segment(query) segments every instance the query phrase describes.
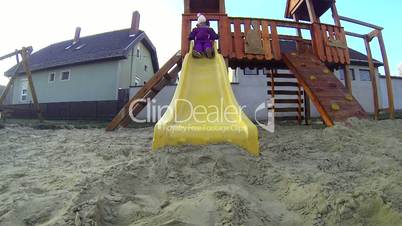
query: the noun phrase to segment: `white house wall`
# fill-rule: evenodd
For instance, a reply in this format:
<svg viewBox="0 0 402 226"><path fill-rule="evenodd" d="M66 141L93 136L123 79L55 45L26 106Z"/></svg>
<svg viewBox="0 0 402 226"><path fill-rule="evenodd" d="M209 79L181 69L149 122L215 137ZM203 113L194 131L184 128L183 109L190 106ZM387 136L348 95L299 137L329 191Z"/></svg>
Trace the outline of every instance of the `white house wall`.
<svg viewBox="0 0 402 226"><path fill-rule="evenodd" d="M140 42L134 47L130 51L126 59L120 60L119 65L119 88L123 89L127 89L131 86L141 86L152 77L155 73L152 61L151 52L146 48L144 44ZM140 52L137 56L137 49Z"/></svg>
<svg viewBox="0 0 402 226"><path fill-rule="evenodd" d="M402 110L402 78L393 78L392 81L393 90L394 98L394 106L396 110ZM380 77L380 81L379 85L381 92L382 108L388 108L388 98L386 81L385 77Z"/></svg>
<svg viewBox="0 0 402 226"><path fill-rule="evenodd" d="M243 70L237 68L236 72L235 79L238 83L233 83L232 88L235 96L240 106L245 106L244 111L249 118L253 120L266 120L268 113L266 109L255 112L256 109L262 104L266 103L268 96L267 77L261 73L257 75L244 75Z"/></svg>

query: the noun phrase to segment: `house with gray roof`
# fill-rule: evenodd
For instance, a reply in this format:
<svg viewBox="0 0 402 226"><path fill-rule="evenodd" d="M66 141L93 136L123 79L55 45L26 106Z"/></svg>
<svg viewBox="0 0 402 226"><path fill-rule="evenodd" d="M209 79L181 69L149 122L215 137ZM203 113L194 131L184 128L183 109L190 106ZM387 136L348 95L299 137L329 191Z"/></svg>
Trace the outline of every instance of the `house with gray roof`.
<svg viewBox="0 0 402 226"><path fill-rule="evenodd" d="M131 28L108 32L84 37L80 37L81 29L77 28L73 39L53 44L32 53L29 57L29 64L36 92L43 111L45 118L74 119L104 119L113 117L128 97L128 90L130 86L140 86L149 80L159 68L156 49L144 31L139 30L139 15L137 11L133 15ZM33 104L28 86L28 81L23 68L16 65L4 73L6 77L15 77L13 86L9 93L11 105L22 105L29 106Z"/></svg>

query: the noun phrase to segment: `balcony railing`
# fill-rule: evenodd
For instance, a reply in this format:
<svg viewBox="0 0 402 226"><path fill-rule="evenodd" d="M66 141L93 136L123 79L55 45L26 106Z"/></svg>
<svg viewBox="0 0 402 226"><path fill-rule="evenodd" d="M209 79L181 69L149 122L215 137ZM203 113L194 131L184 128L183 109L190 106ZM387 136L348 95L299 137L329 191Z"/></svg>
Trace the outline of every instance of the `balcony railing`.
<svg viewBox="0 0 402 226"><path fill-rule="evenodd" d="M220 14L207 14L209 20L218 22L218 32L220 36L219 45L219 49L222 55L230 61L239 61L243 60L252 61L280 61L282 58L282 53L290 50L288 49L281 49L281 41L293 41L299 43L303 43L311 46L315 54L324 62L338 64L350 64L349 54L346 42L345 32L343 28L331 25L323 24L313 24L300 22L280 20L274 20L255 18L229 17ZM259 26L255 27L260 31L263 53L259 54L254 54L246 53L245 48L245 41L247 33L252 29L251 23L255 22ZM189 46L189 41L187 37L191 30L191 25L192 21L196 21L196 15L192 14L183 14L183 27L182 52L187 54ZM303 38L298 35L303 33Z"/></svg>

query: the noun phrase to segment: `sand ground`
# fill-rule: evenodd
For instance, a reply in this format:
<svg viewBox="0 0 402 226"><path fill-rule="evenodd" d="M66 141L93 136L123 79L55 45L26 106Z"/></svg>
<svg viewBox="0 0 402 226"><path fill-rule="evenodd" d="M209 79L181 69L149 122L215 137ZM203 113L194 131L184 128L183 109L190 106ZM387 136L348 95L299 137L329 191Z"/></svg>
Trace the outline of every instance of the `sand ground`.
<svg viewBox="0 0 402 226"><path fill-rule="evenodd" d="M267 225L289 226L312 225L318 226L331 225L376 225L393 226L402 225L402 120L368 121L351 120L346 124L338 125L333 128L324 128L320 126L279 126L275 135L260 131L262 155L258 158L249 157L246 152L232 145L188 146L167 148L156 153L150 152L153 128L124 129L108 134L102 129L72 129L42 130L11 124L0 130L0 226L36 225L110 226L121 225L248 225L252 226Z"/></svg>

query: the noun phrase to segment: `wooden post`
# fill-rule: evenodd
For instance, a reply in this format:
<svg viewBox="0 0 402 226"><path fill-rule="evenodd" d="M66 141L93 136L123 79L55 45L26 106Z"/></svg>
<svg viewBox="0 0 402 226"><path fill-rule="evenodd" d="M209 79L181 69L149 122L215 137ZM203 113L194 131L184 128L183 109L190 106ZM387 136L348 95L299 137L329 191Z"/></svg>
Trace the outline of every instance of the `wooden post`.
<svg viewBox="0 0 402 226"><path fill-rule="evenodd" d="M352 84L352 78L349 65L347 64L345 64L343 70L344 70L345 82L345 87L347 88L350 95L353 95Z"/></svg>
<svg viewBox="0 0 402 226"><path fill-rule="evenodd" d="M378 96L377 83L375 69L373 62L372 54L370 46L370 43L367 36L366 38L365 36L364 40L367 53L368 60L370 72L370 76L372 85L373 98L374 104L374 119L377 120L379 119L379 100Z"/></svg>
<svg viewBox="0 0 402 226"><path fill-rule="evenodd" d="M231 39L230 25L230 21L228 17L226 16L220 16L218 21L219 31L219 47L220 51L224 58L228 58L230 55L230 51L231 42L230 37Z"/></svg>
<svg viewBox="0 0 402 226"><path fill-rule="evenodd" d="M303 88L304 100L305 116L305 123L306 125L310 125L311 123L311 108L310 99L308 95L304 89Z"/></svg>
<svg viewBox="0 0 402 226"><path fill-rule="evenodd" d="M188 38L189 35L191 31L191 21L189 17L183 15L182 18L182 34L181 49L181 53L183 57L189 52L190 42Z"/></svg>
<svg viewBox="0 0 402 226"><path fill-rule="evenodd" d="M314 23L319 23L319 19L317 18L316 14L312 0L306 0L306 3L310 19L311 22Z"/></svg>
<svg viewBox="0 0 402 226"><path fill-rule="evenodd" d="M297 93L297 99L298 97L297 102L298 100L297 109L298 109L297 112L297 116L298 124L301 125L302 121L302 117L301 108L302 104L301 93L301 87L300 83L298 83L297 88L298 88L297 91L298 95Z"/></svg>
<svg viewBox="0 0 402 226"><path fill-rule="evenodd" d="M272 98L275 98L275 77L277 74L277 70L272 68L271 71L271 89L272 95L271 93Z"/></svg>
<svg viewBox="0 0 402 226"><path fill-rule="evenodd" d="M334 20L336 26L341 27L341 24L339 16L336 5L336 4L335 0L332 4L331 8L332 12L332 16Z"/></svg>
<svg viewBox="0 0 402 226"><path fill-rule="evenodd" d="M226 13L225 4L225 0L219 0L219 11L221 14L225 14Z"/></svg>
<svg viewBox="0 0 402 226"><path fill-rule="evenodd" d="M302 45L301 41L297 40L299 41L296 41L296 47L298 52L301 52ZM302 39L302 32L300 28L298 28L300 27L296 28L296 33L299 38ZM294 21L299 22L299 20L297 16L296 15L295 13L293 16Z"/></svg>
<svg viewBox="0 0 402 226"><path fill-rule="evenodd" d="M30 90L34 104L36 112L40 121L43 122L43 118L41 110L39 105L38 100L35 89L34 84L32 78L32 74L29 68L27 49L28 48L23 47L21 51L22 63L24 70L28 78L28 81Z"/></svg>
<svg viewBox="0 0 402 226"><path fill-rule="evenodd" d="M190 0L184 0L184 13L186 14L190 13Z"/></svg>
<svg viewBox="0 0 402 226"><path fill-rule="evenodd" d="M304 109L304 114L305 124L308 125L310 124L311 118L310 104L310 100L308 96L304 90L303 91ZM296 31L298 37L303 38L302 32L300 28L297 28ZM301 43L297 42L297 45L298 51L301 51L302 45ZM295 13L293 16L293 19L297 22L299 22L299 20ZM299 93L300 91L300 84L299 86ZM300 102L300 100L298 101ZM300 103L299 104L300 107ZM300 96L299 97L300 99Z"/></svg>
<svg viewBox="0 0 402 226"><path fill-rule="evenodd" d="M394 99L393 92L392 81L391 76L388 59L386 50L383 37L382 34L381 30L378 34L378 39L380 47L384 65L384 71L385 69L387 87L388 101L390 117L391 119L395 119Z"/></svg>
<svg viewBox="0 0 402 226"><path fill-rule="evenodd" d="M4 101L6 98L9 92L9 91L13 85L14 84L15 76L12 76L7 85L0 98L0 105L3 105Z"/></svg>
<svg viewBox="0 0 402 226"><path fill-rule="evenodd" d="M352 84L352 80L350 70L350 68L348 64L345 64L343 69L344 71L345 86L348 90L350 95L353 95ZM342 26L336 5L336 1L334 1L331 6L332 16L334 20L335 25L339 27L341 27ZM349 51L348 48L347 51Z"/></svg>

